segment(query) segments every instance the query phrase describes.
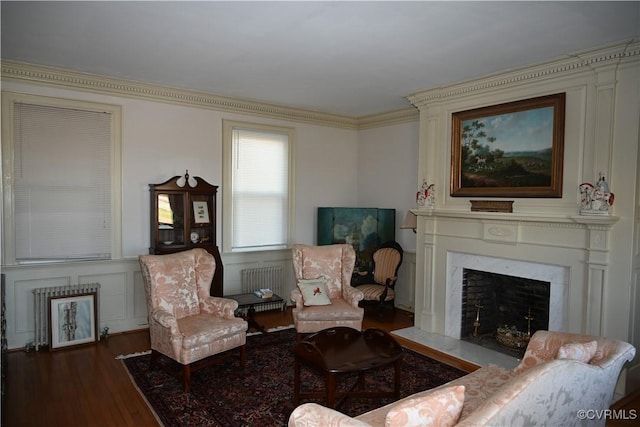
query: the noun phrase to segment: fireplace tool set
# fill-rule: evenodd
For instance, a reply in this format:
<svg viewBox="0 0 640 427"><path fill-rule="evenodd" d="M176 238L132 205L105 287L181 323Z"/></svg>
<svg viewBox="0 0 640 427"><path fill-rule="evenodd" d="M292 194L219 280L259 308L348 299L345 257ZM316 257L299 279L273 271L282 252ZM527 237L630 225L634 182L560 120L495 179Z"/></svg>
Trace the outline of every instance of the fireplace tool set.
<svg viewBox="0 0 640 427"><path fill-rule="evenodd" d="M526 347L531 337L531 322L534 318L531 313L531 308L529 308L527 315L523 317L527 322L527 332L525 333L517 330L516 325L509 326L505 325L496 329L496 341L503 346L516 349L521 349ZM481 339L478 332L480 324L480 310L485 307L478 301L475 305L476 311L476 317L473 323L474 329L473 336Z"/></svg>

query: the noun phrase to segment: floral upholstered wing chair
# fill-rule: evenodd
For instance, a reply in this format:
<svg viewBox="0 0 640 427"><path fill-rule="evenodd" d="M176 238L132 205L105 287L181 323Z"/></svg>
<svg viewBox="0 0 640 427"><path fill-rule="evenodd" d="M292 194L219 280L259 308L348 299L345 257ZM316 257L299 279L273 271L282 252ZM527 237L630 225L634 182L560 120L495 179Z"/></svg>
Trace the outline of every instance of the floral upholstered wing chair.
<svg viewBox="0 0 640 427"><path fill-rule="evenodd" d="M210 296L210 288L216 266L214 257L203 249L197 248L191 250L165 255L140 255L139 260L144 283L147 303L152 354L151 368L160 353L184 365L183 372L184 390L189 391L191 371L217 360L204 360L211 356L220 354L235 348L239 349L241 367L246 365L246 340L247 322L233 315L238 305L235 300Z"/></svg>
<svg viewBox="0 0 640 427"><path fill-rule="evenodd" d="M291 299L297 304L293 311L293 318L299 342L303 334L312 333L332 327L343 326L361 330L364 312L358 305L364 294L350 284L356 258L355 252L352 246L347 244L338 244L322 246L316 246L297 244L293 246L293 264L297 287L291 294ZM303 295L304 286L312 282L313 294ZM326 298L320 302L311 302L312 297L320 297L322 293L326 293Z"/></svg>

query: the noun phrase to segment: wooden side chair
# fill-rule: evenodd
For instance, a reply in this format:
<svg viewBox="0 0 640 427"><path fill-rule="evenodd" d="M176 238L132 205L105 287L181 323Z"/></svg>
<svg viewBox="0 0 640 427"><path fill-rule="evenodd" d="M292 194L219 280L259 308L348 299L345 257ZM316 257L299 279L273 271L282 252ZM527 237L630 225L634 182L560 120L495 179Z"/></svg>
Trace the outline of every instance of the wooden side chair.
<svg viewBox="0 0 640 427"><path fill-rule="evenodd" d="M394 308L395 294L395 288L399 268L403 260L403 248L395 241L389 241L382 244L373 254L373 272L364 279L360 279L357 288L363 292L363 299L360 305L376 305L379 309L379 317L383 320L385 307L389 305L392 312Z"/></svg>

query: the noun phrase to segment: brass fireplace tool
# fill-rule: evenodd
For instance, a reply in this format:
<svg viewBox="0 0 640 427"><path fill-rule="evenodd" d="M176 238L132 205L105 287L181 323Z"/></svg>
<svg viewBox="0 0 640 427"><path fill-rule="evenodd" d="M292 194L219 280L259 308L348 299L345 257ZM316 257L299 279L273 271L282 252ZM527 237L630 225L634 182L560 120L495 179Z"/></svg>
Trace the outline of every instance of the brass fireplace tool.
<svg viewBox="0 0 640 427"><path fill-rule="evenodd" d="M535 317L531 316L531 308L529 308L528 311L528 315L524 317L528 322L527 333L527 337L530 337L531 335L531 322L534 318Z"/></svg>
<svg viewBox="0 0 640 427"><path fill-rule="evenodd" d="M480 309L482 309L484 307L478 303L480 301L476 302L475 306L477 310L476 314L476 318L473 324L474 328L473 336L476 337L478 337L478 329L480 325L479 319Z"/></svg>

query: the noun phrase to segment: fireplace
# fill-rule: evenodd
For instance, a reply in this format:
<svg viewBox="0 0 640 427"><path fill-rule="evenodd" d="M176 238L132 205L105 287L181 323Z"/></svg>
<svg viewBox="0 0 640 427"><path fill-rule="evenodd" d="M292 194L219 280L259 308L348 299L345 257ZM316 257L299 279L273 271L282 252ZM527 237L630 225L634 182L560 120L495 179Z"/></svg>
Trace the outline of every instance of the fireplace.
<svg viewBox="0 0 640 427"><path fill-rule="evenodd" d="M549 310L550 282L470 269L463 269L463 277L461 307L461 339L485 347L516 357L522 357L528 338L537 330L549 328Z"/></svg>
<svg viewBox="0 0 640 427"><path fill-rule="evenodd" d="M463 285L465 270L472 270L545 282L549 286L548 313L548 330L602 335L604 307L611 272L609 260L608 233L618 218L586 218L582 216L558 216L539 214L472 212L432 209L414 211L418 218L418 238L416 255L415 318L414 327L397 334L460 360L472 362L478 366L493 363L506 367L516 367L519 358L475 345L461 339Z"/></svg>
<svg viewBox="0 0 640 427"><path fill-rule="evenodd" d="M528 322L523 318L528 315L529 305L524 301L535 299L535 306L531 306L533 319L531 324L532 334L534 329L566 330L568 298L568 270L564 267L548 264L454 252L450 252L448 256L447 305L445 335L460 339L473 332L473 324L477 313L475 305L478 299L483 298L479 305L484 305L480 312L481 334L488 334L504 324L516 326L519 331L527 332ZM466 282L467 288L470 277L473 283L469 302L469 290L464 291ZM463 317L467 322L471 316L471 327L463 322ZM521 289L529 287L529 291L521 295ZM500 299L491 295L491 293L500 293ZM520 301L519 307L515 307L516 301ZM505 301L506 296L510 297Z"/></svg>

